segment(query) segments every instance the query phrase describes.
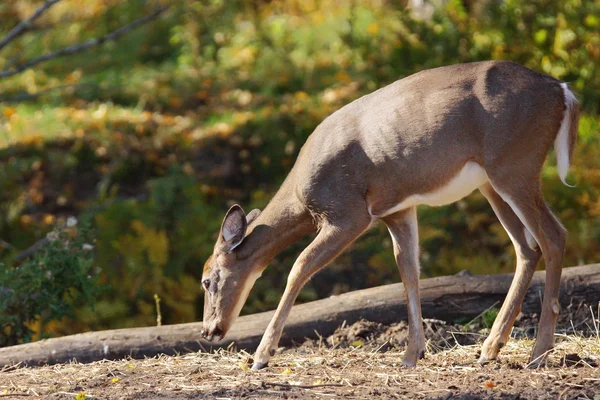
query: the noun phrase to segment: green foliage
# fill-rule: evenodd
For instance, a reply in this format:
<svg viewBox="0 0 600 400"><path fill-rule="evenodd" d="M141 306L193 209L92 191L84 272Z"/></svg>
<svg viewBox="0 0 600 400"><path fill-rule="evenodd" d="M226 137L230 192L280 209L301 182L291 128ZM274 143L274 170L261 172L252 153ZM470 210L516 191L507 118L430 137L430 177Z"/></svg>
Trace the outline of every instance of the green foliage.
<svg viewBox="0 0 600 400"><path fill-rule="evenodd" d="M72 317L76 308L85 305L93 308L93 302L99 291L97 272L93 267L93 238L89 230L83 230L73 234L63 230L56 230L48 234L49 244L18 266L12 268L0 263L0 347L27 342L35 335L39 338L46 336L45 328L50 322L59 323L65 318Z"/></svg>
<svg viewBox="0 0 600 400"><path fill-rule="evenodd" d="M218 205L212 203L205 193L207 189L197 185L193 178L177 167L172 167L166 176L149 180L146 186L149 198L142 200L109 200L100 208L87 210L93 216L98 233L98 265L103 269L103 281L111 287L107 295L99 302L95 313L82 313L80 319L95 328L99 321L110 326L120 326L127 317L127 326L149 325L155 319L153 294L158 294L161 299L162 315L164 323L172 323L195 320L199 317L195 305L201 294L201 287L198 283L202 272L202 261L210 255L220 225ZM129 282L125 287L122 282Z"/></svg>
<svg viewBox="0 0 600 400"><path fill-rule="evenodd" d="M499 309L495 307L485 311L482 316L482 320L486 328L491 328L499 312Z"/></svg>
<svg viewBox="0 0 600 400"><path fill-rule="evenodd" d="M93 223L97 231L96 263L102 270L99 281L111 287L96 301L95 313L77 306L75 321L47 328L54 333L70 333L88 329L155 324L154 293L160 296L164 324L201 319L202 303L199 280L226 208L237 201L247 210L264 207L288 172L306 138L325 117L355 98L424 68L488 59L509 59L569 82L578 94L585 113L581 120L579 141L569 179L577 187L568 189L558 181L553 154L542 173L545 197L569 231L565 264L571 265L598 261L600 237L600 120L596 114L600 108L600 6L597 1L563 0L449 1L429 19L419 19L391 2L345 0L256 2L164 0L172 6L161 19L91 53L77 55L2 81L2 98L21 96L26 100L0 105L0 238L13 247L0 247L0 256L7 259L45 234L55 222L74 214ZM463 269L478 273L512 272L515 262L511 242L484 198L477 193L451 206L419 209L422 271L425 276L453 274ZM75 8L73 0L64 0L41 23L54 28L30 33L0 54L0 70L7 63L103 34L153 8L152 2L93 0ZM306 285L298 301L306 301L360 288L399 281L390 240L384 225L377 225ZM285 284L288 270L309 237L278 256L255 285L243 313L274 309ZM35 2L21 0L0 6L0 36Z"/></svg>
<svg viewBox="0 0 600 400"><path fill-rule="evenodd" d="M462 325L464 325L467 330L472 330L491 329L499 313L499 308L495 307L491 307L473 319L466 317L461 318L453 322Z"/></svg>

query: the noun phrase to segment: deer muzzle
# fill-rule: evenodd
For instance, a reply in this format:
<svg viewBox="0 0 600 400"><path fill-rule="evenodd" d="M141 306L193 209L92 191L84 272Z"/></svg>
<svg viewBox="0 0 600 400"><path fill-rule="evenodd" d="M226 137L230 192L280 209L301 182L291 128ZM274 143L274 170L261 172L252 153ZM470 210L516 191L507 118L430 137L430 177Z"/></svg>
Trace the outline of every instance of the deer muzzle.
<svg viewBox="0 0 600 400"><path fill-rule="evenodd" d="M222 339L224 335L222 329L218 327L215 327L211 329L206 329L206 328L201 331L201 336L204 338L209 341L213 341L214 338L217 338L217 342L218 341Z"/></svg>

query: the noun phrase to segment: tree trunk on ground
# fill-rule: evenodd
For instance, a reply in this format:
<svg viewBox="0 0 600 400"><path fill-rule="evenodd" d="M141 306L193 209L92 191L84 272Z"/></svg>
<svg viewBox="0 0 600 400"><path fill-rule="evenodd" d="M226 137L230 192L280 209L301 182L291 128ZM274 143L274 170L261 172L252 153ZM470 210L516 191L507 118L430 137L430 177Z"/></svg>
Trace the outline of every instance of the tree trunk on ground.
<svg viewBox="0 0 600 400"><path fill-rule="evenodd" d="M149 357L159 354L175 354L228 346L234 343L237 348L254 351L273 314L273 311L239 317L225 339L215 344L201 340L202 322L195 323L91 332L9 347L0 349L0 367L19 363L30 365L61 363L75 359L79 362L89 362L104 359L118 359L129 356L135 358ZM305 337L328 336L345 321L348 325L362 318L372 321L388 324L407 319L406 298L402 284L393 284L352 292L293 307L281 340L282 345L303 341ZM424 317L451 321L464 317L475 317L495 304L501 304L507 294L513 274L466 276L447 276L421 280L421 298ZM563 269L560 303L564 308L572 302L594 304L600 301L600 264L583 266ZM537 271L534 276L522 308L525 313L540 312L545 271Z"/></svg>

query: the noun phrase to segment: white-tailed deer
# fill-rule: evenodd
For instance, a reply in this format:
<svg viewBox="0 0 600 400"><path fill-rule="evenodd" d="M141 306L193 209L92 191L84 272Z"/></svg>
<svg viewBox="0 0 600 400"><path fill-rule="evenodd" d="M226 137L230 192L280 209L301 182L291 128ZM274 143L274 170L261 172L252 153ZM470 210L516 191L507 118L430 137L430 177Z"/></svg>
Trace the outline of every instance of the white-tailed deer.
<svg viewBox="0 0 600 400"><path fill-rule="evenodd" d="M560 180L565 181L577 135L579 111L576 99L566 84L511 62L489 61L426 70L403 79L350 103L324 120L308 138L286 180L263 212L254 209L247 217L240 206L234 205L226 214L214 251L204 267L202 283L206 291L203 334L206 338L223 337L239 313L256 279L280 251L304 235L317 232L315 239L300 255L291 270L283 296L256 352L253 369L264 368L276 348L287 317L298 294L307 281L379 219L386 224L392 237L396 259L408 298L409 339L403 363L411 367L424 355L425 345L419 294L419 251L416 207L421 204L439 206L455 202L478 188L488 200L514 245L517 258L516 272L511 288L481 352L480 362L495 359L508 337L539 259L543 254L547 273L537 340L531 357L532 365L539 365L553 346L554 329L559 311L558 298L566 232L543 199L540 184L540 170L553 143L556 151Z"/></svg>

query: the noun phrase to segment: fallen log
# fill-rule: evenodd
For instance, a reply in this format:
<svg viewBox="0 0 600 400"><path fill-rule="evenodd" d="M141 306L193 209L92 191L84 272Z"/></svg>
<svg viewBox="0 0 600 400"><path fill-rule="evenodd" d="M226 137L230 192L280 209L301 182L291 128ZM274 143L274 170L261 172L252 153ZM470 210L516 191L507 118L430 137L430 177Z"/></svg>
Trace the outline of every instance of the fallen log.
<svg viewBox="0 0 600 400"><path fill-rule="evenodd" d="M239 349L254 350L271 318L273 311L239 317L224 340L217 343L211 343L201 339L202 322L172 325L91 332L43 340L28 344L0 348L0 367L20 363L24 365L40 365L67 362L75 359L79 362L90 362L103 359L140 358L163 354L170 355L233 345ZM281 340L283 346L295 341L302 341L307 337L315 338L317 334L325 336L330 334L345 321L350 324L362 318L372 321L388 324L407 319L406 298L402 284L393 284L352 292L294 306ZM495 304L500 304L506 296L513 274L494 275L464 276L446 276L421 280L423 317L452 321L462 317L475 317ZM600 264L563 269L560 303L565 307L572 302L594 304L600 301ZM537 271L534 276L522 308L524 313L540 312L545 271Z"/></svg>

